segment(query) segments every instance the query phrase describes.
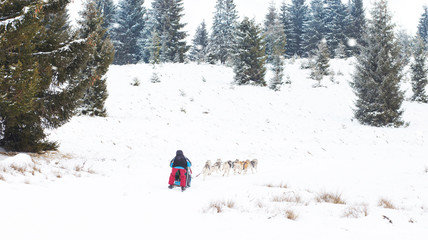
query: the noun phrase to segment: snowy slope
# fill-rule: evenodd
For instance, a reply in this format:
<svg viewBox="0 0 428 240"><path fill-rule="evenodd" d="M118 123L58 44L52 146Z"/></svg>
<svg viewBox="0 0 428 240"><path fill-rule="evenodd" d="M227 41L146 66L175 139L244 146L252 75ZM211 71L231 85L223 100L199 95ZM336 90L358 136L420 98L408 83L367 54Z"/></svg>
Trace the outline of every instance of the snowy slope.
<svg viewBox="0 0 428 240"><path fill-rule="evenodd" d="M309 71L300 69L305 60L290 60L286 66L286 76L291 81L278 92L259 87L233 85L233 70L224 66L185 64L166 64L158 66L143 64L123 66L111 66L108 76L109 97L106 104L109 118L76 117L59 129L52 131L50 138L61 143L60 151L44 155L21 154L14 157L0 156L0 191L3 196L0 200L0 239L141 239L145 238L164 239L185 235L187 239L417 239L425 239L428 234L428 130L426 126L428 119L428 105L405 102L403 106L405 110L404 119L411 124L405 128L372 128L351 120L354 96L348 82L353 69L353 60L331 60L335 76L322 82L323 87L313 88L315 81L308 79ZM257 158L259 162L258 173L223 177L219 174L193 179L192 187L182 194L178 189L168 190L167 183L170 171L169 163L178 148L193 162L194 176L200 172L206 160L243 160ZM345 204L327 203L317 200L324 193L339 195ZM390 201L396 208L390 209L379 206L381 199ZM151 83L152 74L156 72L161 82ZM409 89L409 83L404 81L402 89ZM14 161L26 169L11 166ZM140 86L132 85L138 79ZM293 221L292 213L298 217Z"/></svg>

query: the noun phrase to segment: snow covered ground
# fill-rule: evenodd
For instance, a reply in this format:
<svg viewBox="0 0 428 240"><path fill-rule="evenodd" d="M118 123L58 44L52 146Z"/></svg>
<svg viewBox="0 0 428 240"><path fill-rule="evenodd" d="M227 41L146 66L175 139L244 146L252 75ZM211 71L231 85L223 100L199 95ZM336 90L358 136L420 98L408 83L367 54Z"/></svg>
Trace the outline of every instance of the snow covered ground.
<svg viewBox="0 0 428 240"><path fill-rule="evenodd" d="M106 104L109 118L76 117L62 127L51 132L50 138L61 143L59 151L43 155L21 154L14 156L0 156L0 239L152 239L180 238L193 239L396 239L426 239L428 232L428 105L407 102L403 103L404 120L411 124L403 128L375 128L361 125L351 118L354 96L349 85L350 75L353 71L353 60L331 60L334 78L326 78L322 83L323 87L314 88L315 81L308 79L309 71L300 69L305 60L289 60L286 65L286 77L291 83L285 84L278 93L262 87L233 85L233 69L223 66L188 64L166 64L154 67L146 64L111 66L108 75L109 97ZM200 172L206 160L259 159L258 173L225 177L215 173L203 180L202 176L193 179L192 187L183 193L178 189L168 190L169 162L180 148L193 163L193 177ZM331 194L341 205L321 200ZM410 85L407 77L402 86L409 96ZM155 72L161 82L150 82ZM384 208L385 204L391 204L393 208Z"/></svg>

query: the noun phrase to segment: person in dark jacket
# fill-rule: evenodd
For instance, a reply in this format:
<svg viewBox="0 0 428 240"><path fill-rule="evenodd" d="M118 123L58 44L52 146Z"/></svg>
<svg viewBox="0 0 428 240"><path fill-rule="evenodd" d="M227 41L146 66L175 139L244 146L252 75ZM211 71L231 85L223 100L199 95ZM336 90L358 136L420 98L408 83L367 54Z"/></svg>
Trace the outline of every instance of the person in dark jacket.
<svg viewBox="0 0 428 240"><path fill-rule="evenodd" d="M169 188L173 188L173 186L175 178L177 171L179 171L180 177L180 185L182 190L184 191L186 187L186 172L190 170L191 164L191 163L189 159L185 157L182 150L177 150L176 152L176 156L171 160L170 165L172 167L172 171L170 175L169 182ZM187 184L189 187L190 185L190 179L189 177Z"/></svg>

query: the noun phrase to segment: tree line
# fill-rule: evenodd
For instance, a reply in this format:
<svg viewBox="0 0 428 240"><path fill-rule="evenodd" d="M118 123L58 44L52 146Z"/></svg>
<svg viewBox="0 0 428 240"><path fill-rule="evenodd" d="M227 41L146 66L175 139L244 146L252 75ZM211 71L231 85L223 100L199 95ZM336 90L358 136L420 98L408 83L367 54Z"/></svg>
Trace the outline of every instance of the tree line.
<svg viewBox="0 0 428 240"><path fill-rule="evenodd" d="M108 97L105 75L111 63L122 65L142 62L156 64L166 62L181 63L189 61L214 64L225 64L233 67L235 75L234 80L236 84L266 86L278 92L283 82L285 58L303 57L313 59L310 77L319 81L329 73L329 59L356 56L357 62L351 84L357 97L353 116L363 124L374 126L401 126L405 123L401 118L404 95L399 86L403 76L403 67L409 63L410 56L414 56L411 63L413 96L411 100L427 103L425 91L427 82L426 47L428 36L428 9L422 14L418 27L418 36L414 38L404 34L395 34L386 0L377 0L371 12L372 19L367 21L362 0L350 0L346 5L340 0L292 0L290 4L282 3L278 10L272 2L262 24L246 17L241 20L233 0L217 0L210 32L203 21L197 28L190 45L185 41L188 35L183 29L186 24L181 22L184 14L183 0L153 0L149 9L144 8L144 0L120 0L117 7L112 0L86 0L77 29L72 28L69 23L66 7L70 0L6 0L0 2L0 145L9 150L35 152L57 148L57 144L46 140L45 130L60 127L76 114L106 116L104 101ZM269 82L264 79L267 66L274 73Z"/></svg>

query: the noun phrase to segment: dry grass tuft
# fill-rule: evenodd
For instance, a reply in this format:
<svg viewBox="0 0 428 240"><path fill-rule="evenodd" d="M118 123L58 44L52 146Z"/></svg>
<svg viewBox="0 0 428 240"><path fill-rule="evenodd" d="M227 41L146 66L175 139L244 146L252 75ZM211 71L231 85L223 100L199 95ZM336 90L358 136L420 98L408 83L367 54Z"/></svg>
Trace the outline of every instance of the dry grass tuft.
<svg viewBox="0 0 428 240"><path fill-rule="evenodd" d="M292 210L288 209L287 211L286 209L284 213L287 218L288 219L292 220L296 220L298 217L298 215Z"/></svg>
<svg viewBox="0 0 428 240"><path fill-rule="evenodd" d="M227 200L229 201L216 201L211 202L206 210L204 210L204 214L212 209L217 213L221 213L223 212L225 208L234 208L235 206L235 202L231 200Z"/></svg>
<svg viewBox="0 0 428 240"><path fill-rule="evenodd" d="M341 194L337 193L322 193L318 195L316 199L317 202L324 202L336 204L346 204L346 201L342 199Z"/></svg>
<svg viewBox="0 0 428 240"><path fill-rule="evenodd" d="M272 199L273 202L286 202L301 203L302 201L301 197L299 195L292 193L294 194L288 194L284 193L284 194L276 196L275 195Z"/></svg>
<svg viewBox="0 0 428 240"><path fill-rule="evenodd" d="M285 189L290 187L286 184L282 183L278 184L280 185L268 184L266 184L267 187L272 188L285 188Z"/></svg>
<svg viewBox="0 0 428 240"><path fill-rule="evenodd" d="M3 175L0 174L0 181L6 181L6 180Z"/></svg>
<svg viewBox="0 0 428 240"><path fill-rule="evenodd" d="M358 218L362 216L368 216L368 206L367 204L363 204L359 206L351 206L345 209L343 216L345 217L352 218Z"/></svg>
<svg viewBox="0 0 428 240"><path fill-rule="evenodd" d="M389 200L383 198L379 200L378 205L380 207L391 209L396 209L396 208L393 203Z"/></svg>

